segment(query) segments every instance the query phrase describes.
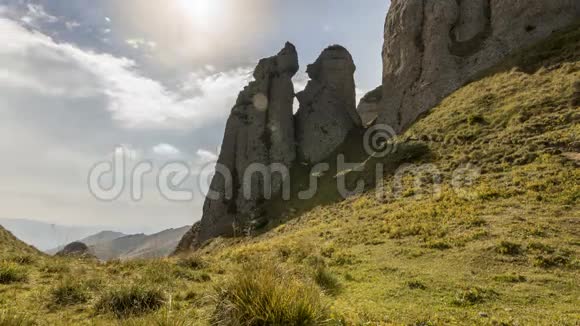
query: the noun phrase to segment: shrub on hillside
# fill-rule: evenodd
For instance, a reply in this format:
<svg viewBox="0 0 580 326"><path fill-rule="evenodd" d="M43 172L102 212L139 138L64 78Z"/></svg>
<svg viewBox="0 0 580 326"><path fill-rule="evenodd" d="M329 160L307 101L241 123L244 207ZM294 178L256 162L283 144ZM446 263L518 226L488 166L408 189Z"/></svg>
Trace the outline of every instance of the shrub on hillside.
<svg viewBox="0 0 580 326"><path fill-rule="evenodd" d="M513 243L506 241L502 241L496 248L496 252L503 255L507 255L514 256L518 255L522 253L522 249L521 245Z"/></svg>
<svg viewBox="0 0 580 326"><path fill-rule="evenodd" d="M212 324L217 325L312 325L322 324L326 317L326 310L321 301L320 295L318 291L286 273L271 267L251 265L246 267L237 273L221 287L217 288L216 309L212 318Z"/></svg>
<svg viewBox="0 0 580 326"><path fill-rule="evenodd" d="M457 306L469 306L478 304L483 303L490 299L492 299L497 296L496 292L492 290L484 289L476 287L470 287L457 292L455 297L452 303Z"/></svg>
<svg viewBox="0 0 580 326"><path fill-rule="evenodd" d="M196 255L193 255L188 257L180 259L178 262L179 266L191 269L196 270L202 269L206 267L206 263L200 256Z"/></svg>
<svg viewBox="0 0 580 326"><path fill-rule="evenodd" d="M24 268L17 265L13 263L0 263L0 284L10 284L19 282L23 282L27 281L28 277L28 273Z"/></svg>
<svg viewBox="0 0 580 326"><path fill-rule="evenodd" d="M51 292L52 303L59 306L68 306L80 304L87 302L89 298L89 294L85 285L79 282L76 282L70 279L66 279L54 287Z"/></svg>
<svg viewBox="0 0 580 326"><path fill-rule="evenodd" d="M313 276L314 280L320 287L322 289L327 293L332 295L337 294L340 290L340 284L338 278L331 272L326 268L320 265L315 271Z"/></svg>
<svg viewBox="0 0 580 326"><path fill-rule="evenodd" d="M161 290L140 285L131 285L113 289L105 293L96 304L95 309L98 313L111 313L120 318L124 318L148 313L159 309L163 306L165 298Z"/></svg>

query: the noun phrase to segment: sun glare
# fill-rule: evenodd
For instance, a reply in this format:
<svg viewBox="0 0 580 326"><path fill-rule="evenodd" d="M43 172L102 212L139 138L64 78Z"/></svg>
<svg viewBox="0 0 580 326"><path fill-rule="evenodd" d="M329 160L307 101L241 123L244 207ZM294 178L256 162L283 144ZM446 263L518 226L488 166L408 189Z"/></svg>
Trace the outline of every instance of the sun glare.
<svg viewBox="0 0 580 326"><path fill-rule="evenodd" d="M178 0L186 15L190 16L189 17L195 25L206 28L210 26L219 16L221 10L222 10L222 0Z"/></svg>

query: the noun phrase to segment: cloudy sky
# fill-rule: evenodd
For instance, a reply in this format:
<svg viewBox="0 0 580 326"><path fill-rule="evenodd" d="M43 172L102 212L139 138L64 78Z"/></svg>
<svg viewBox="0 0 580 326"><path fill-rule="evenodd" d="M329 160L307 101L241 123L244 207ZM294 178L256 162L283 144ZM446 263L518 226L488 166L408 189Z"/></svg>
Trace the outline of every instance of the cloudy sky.
<svg viewBox="0 0 580 326"><path fill-rule="evenodd" d="M191 200L177 202L166 199L156 190L154 177L147 176L141 201L133 200L127 188L117 200L103 201L94 197L88 185L89 173L97 163L111 161L119 146L123 147L130 167L147 161L157 169L169 162L187 162L195 176L214 160L221 142L226 119L238 93L247 82L258 59L276 54L288 40L296 45L300 56L301 72L296 78L297 92L305 83L304 72L306 65L314 61L322 49L331 44L342 44L350 50L357 64L357 87L361 93L380 85L382 33L389 0L147 0L0 0L0 200L0 218L24 218L60 224L77 225L143 226L143 231L190 224L200 218L203 196L196 191ZM197 188L193 181L183 187Z"/></svg>

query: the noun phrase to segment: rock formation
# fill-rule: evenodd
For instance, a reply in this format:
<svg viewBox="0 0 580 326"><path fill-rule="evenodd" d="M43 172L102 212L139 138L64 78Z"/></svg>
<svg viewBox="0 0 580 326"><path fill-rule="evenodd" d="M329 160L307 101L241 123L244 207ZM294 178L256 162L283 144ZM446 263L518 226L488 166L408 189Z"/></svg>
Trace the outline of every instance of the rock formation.
<svg viewBox="0 0 580 326"><path fill-rule="evenodd" d="M81 242L73 242L64 247L61 251L56 254L56 256L65 257L93 257L87 245Z"/></svg>
<svg viewBox="0 0 580 326"><path fill-rule="evenodd" d="M490 0L393 0L386 21L383 54L383 74L382 97L380 105L363 105L359 108L366 124L378 116L378 122L388 124L400 131L408 127L421 115L436 105L445 97L499 62L513 52L531 45L538 41L547 37L555 31L577 23L580 18L580 2L576 0L534 0L522 1Z"/></svg>
<svg viewBox="0 0 580 326"><path fill-rule="evenodd" d="M245 178L250 166L257 164L270 168L275 163L290 169L296 157L295 136L293 112L294 90L292 79L299 69L297 51L289 42L276 56L260 60L254 72L254 80L240 93L227 123L216 174L211 183L210 188L216 196L212 198L208 197L204 205L202 221L188 232L178 247L178 250L194 247L214 237L221 236L233 236L238 232L242 232L245 225L251 222L260 201L267 197L265 191L271 185L271 195L276 196L281 190L283 175L279 173L272 173L272 179L270 183L257 173L249 174L251 178Z"/></svg>
<svg viewBox="0 0 580 326"><path fill-rule="evenodd" d="M308 83L306 89L298 94L297 97L300 103L300 107L296 115L296 136L298 144L298 151L300 159L308 163L317 163L327 158L336 148L342 144L351 130L362 125L361 120L356 110L356 98L354 76L356 68L350 53L343 46L334 45L324 50L316 62L308 66L307 73L311 79Z"/></svg>

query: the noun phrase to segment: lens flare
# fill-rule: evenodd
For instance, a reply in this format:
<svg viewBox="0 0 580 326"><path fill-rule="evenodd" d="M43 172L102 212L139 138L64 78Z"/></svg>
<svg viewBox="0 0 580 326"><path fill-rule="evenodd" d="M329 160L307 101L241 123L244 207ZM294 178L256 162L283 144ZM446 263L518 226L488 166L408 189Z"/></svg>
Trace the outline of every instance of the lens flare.
<svg viewBox="0 0 580 326"><path fill-rule="evenodd" d="M222 9L222 0L178 0L180 5L184 12L192 21L192 23L199 27L207 28L211 26L218 18Z"/></svg>

